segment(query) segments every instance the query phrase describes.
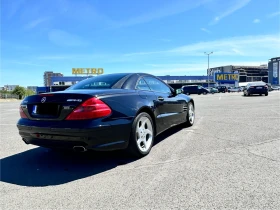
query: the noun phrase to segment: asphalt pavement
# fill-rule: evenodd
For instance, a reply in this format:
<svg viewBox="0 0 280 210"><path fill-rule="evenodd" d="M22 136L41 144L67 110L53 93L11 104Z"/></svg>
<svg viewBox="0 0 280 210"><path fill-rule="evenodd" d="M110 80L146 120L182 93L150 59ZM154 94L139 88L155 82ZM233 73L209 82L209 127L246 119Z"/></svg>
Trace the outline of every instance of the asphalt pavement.
<svg viewBox="0 0 280 210"><path fill-rule="evenodd" d="M158 136L150 154L139 160L132 159L121 152L94 152L78 154L74 153L61 153L31 145L26 145L20 138L16 125L19 116L18 109L20 102L0 102L1 172L1 197L0 206L2 210L11 209L64 209L201 209L280 209L280 91L273 91L267 96L259 96L243 97L241 93L224 93L205 95L190 95L195 99L196 119L194 126L187 128L176 126Z"/></svg>

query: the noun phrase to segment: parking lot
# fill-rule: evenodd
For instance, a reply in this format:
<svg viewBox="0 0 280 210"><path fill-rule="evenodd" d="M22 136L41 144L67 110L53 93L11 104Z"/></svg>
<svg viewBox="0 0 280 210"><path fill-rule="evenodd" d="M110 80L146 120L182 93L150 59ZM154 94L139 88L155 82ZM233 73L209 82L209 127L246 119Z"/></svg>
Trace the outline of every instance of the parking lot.
<svg viewBox="0 0 280 210"><path fill-rule="evenodd" d="M94 152L77 154L73 153L59 153L46 149L24 144L19 135L16 127L16 123L19 117L18 109L20 101L0 102L1 122L1 209L128 209L280 209L280 91L271 91L268 96L257 96L243 97L241 93L223 93L203 95L189 95L195 99L196 113L196 121L193 127L185 128L180 126L174 127L158 136L150 154L142 159L136 160L130 158L120 152L106 152L100 153Z"/></svg>

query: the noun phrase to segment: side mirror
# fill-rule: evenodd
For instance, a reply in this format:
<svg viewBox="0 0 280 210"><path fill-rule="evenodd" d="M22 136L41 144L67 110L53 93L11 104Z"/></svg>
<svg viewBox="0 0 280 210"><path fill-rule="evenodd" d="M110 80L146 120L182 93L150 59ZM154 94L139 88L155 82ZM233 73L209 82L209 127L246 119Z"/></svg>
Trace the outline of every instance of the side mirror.
<svg viewBox="0 0 280 210"><path fill-rule="evenodd" d="M182 92L182 90L180 89L176 89L176 94L181 94Z"/></svg>

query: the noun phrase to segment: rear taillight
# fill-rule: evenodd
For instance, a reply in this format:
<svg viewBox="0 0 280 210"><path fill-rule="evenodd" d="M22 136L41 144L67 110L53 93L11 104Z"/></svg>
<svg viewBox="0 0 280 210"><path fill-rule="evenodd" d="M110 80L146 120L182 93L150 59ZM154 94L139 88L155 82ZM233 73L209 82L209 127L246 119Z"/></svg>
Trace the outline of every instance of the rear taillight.
<svg viewBox="0 0 280 210"><path fill-rule="evenodd" d="M254 86L250 86L250 88L256 88Z"/></svg>
<svg viewBox="0 0 280 210"><path fill-rule="evenodd" d="M28 118L24 112L21 106L19 109L21 119L22 118Z"/></svg>
<svg viewBox="0 0 280 210"><path fill-rule="evenodd" d="M267 89L268 89L268 86L263 86Z"/></svg>
<svg viewBox="0 0 280 210"><path fill-rule="evenodd" d="M65 120L82 120L99 118L108 116L111 114L111 110L109 106L107 106L104 102L97 98L90 98L72 111Z"/></svg>

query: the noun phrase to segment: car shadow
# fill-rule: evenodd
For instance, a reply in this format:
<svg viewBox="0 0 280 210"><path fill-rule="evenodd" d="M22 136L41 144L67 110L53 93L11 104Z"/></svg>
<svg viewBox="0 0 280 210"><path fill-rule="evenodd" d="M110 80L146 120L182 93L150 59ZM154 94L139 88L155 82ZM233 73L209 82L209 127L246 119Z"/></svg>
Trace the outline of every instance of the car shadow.
<svg viewBox="0 0 280 210"><path fill-rule="evenodd" d="M66 152L59 152L40 147L34 149L33 149L17 154L1 159L1 181L4 182L24 186L41 186L58 185L101 173L112 169L120 165L129 163L136 160L119 151L111 152L88 152L84 153Z"/></svg>
<svg viewBox="0 0 280 210"><path fill-rule="evenodd" d="M254 97L264 97L266 95L260 95L262 96L255 94L257 95L244 96L243 94L240 96L245 97L249 97L247 98Z"/></svg>
<svg viewBox="0 0 280 210"><path fill-rule="evenodd" d="M39 147L24 152L12 155L1 159L1 174L0 181L8 183L23 186L29 186L40 187L64 184L69 182L87 177L96 175L100 173L108 171L115 168L120 165L128 164L137 160L129 155L122 151L100 152L91 151L83 153L70 152L61 152ZM155 145L184 128L184 127L180 125L172 128L164 132L156 137L154 144Z"/></svg>

